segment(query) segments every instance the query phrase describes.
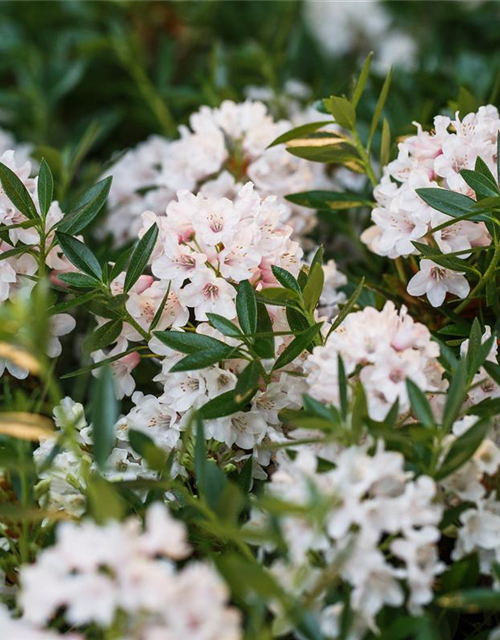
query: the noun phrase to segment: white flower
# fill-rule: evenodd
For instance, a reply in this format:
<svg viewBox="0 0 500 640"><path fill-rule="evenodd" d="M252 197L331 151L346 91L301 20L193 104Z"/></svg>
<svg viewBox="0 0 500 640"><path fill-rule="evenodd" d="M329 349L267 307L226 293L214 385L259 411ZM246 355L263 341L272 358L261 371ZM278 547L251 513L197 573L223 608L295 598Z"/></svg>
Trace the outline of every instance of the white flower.
<svg viewBox="0 0 500 640"><path fill-rule="evenodd" d="M228 446L235 445L244 449L250 449L262 441L267 430L267 425L263 417L253 411L245 412L240 411L230 416L207 421L205 424L205 431L206 435L226 444Z"/></svg>
<svg viewBox="0 0 500 640"><path fill-rule="evenodd" d="M196 320L203 321L208 320L207 313L216 313L230 319L235 318L236 312L234 300L236 296L236 289L224 279L216 276L213 270L205 267L202 271L198 271L190 284L186 285L183 289L179 291L179 298L182 304L195 309Z"/></svg>
<svg viewBox="0 0 500 640"><path fill-rule="evenodd" d="M433 307L438 307L442 305L445 299L447 291L463 299L469 294L470 286L463 273L444 268L427 259L420 260L420 270L408 283L407 290L410 295L417 296L426 295L429 301Z"/></svg>
<svg viewBox="0 0 500 640"><path fill-rule="evenodd" d="M133 392L135 388L135 381L131 374L132 370L140 363L140 355L136 352L132 352L110 363L110 367L112 372L115 388L115 392L118 399L122 399L125 396L130 396ZM105 359L123 353L126 342L120 341L107 354L100 350L96 351L91 354L95 363L100 362ZM92 374L97 377L100 375L99 369L93 369Z"/></svg>
<svg viewBox="0 0 500 640"><path fill-rule="evenodd" d="M59 337L69 334L76 326L76 322L74 318L68 314L58 314L50 318L50 335L47 350L49 357L53 358L58 357L61 353L62 349Z"/></svg>

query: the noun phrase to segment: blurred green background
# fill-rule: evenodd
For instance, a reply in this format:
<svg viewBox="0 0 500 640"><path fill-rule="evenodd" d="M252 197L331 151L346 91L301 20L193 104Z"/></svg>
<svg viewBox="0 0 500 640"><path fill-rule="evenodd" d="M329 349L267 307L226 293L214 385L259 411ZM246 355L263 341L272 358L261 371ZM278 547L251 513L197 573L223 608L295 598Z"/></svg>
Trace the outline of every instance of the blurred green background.
<svg viewBox="0 0 500 640"><path fill-rule="evenodd" d="M308 85L314 98L345 90L365 53L374 48L375 60L386 37L375 34L372 43L361 28L339 52L345 9L346 2L315 3L284 0L143 2L70 0L54 2L0 2L0 126L12 130L18 140L59 149L78 141L92 121L100 123L92 141L90 159L103 164L113 152L131 146L154 132L175 135L176 126L201 104L217 105L223 98L241 99L248 85L268 86L279 93L289 79L300 79ZM461 86L469 90L479 101L496 100L500 38L498 2L396 1L358 3L360 16L369 24L374 5L382 6L386 28L414 41L412 64L396 53L396 72L387 113L394 132L401 133L413 118L424 123L456 97ZM312 13L326 30L327 47L314 35ZM379 87L374 79L371 96L375 101ZM372 107L368 97L364 106L368 115ZM374 24L380 15L371 18Z"/></svg>

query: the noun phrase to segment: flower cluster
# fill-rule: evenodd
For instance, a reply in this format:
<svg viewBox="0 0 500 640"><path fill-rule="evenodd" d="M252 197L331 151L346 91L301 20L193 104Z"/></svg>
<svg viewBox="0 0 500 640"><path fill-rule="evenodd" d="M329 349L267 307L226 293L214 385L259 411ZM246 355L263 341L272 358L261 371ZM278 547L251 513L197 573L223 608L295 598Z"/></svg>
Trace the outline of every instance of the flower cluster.
<svg viewBox="0 0 500 640"><path fill-rule="evenodd" d="M433 132L426 132L417 123L417 134L406 139L398 145L398 157L385 167L381 183L373 190L377 204L372 213L373 225L363 233L362 240L376 253L393 259L418 253L413 243L435 243L444 254L459 252L458 258L467 258L471 248L490 244L490 236L483 222L460 220L448 226L441 226L453 219L430 206L416 193L419 188L440 187L475 198L474 192L460 173L462 169L473 169L479 157L495 175L496 171L497 136L500 129L500 117L496 108L490 104L460 119L457 113L454 119L446 116L435 116ZM462 272L441 267L427 258L420 262L420 270L409 283L408 292L412 295L426 295L433 306L441 306L448 292L465 299L469 291L469 285Z"/></svg>
<svg viewBox="0 0 500 640"><path fill-rule="evenodd" d="M328 183L321 165L314 166L287 153L283 145L267 148L275 139L293 126L288 120L274 121L263 102L248 100L240 104L227 100L217 108L202 107L198 112L191 115L188 127L180 127L180 139L171 141L155 136L125 154L111 169L114 180L109 202L111 211L105 223L107 229L121 242L134 237L141 227L140 215L147 210L163 213L178 191L187 191L217 198L235 196L244 183L251 179L262 196L271 195L283 198L286 194L318 188ZM286 208L286 216L294 214L290 221L298 234L310 229L315 222L306 209Z"/></svg>
<svg viewBox="0 0 500 640"><path fill-rule="evenodd" d="M241 638L239 614L227 605L228 594L225 586L212 568L205 563L192 562L177 570L174 561L186 559L190 553L184 525L172 517L163 505L157 503L148 508L144 530L137 519L130 519L123 523L111 522L99 526L87 520L79 524L64 523L58 527L56 544L40 553L35 564L24 567L21 573L21 588L18 599L26 624L43 630L63 606L65 620L76 628L90 623L106 629L113 624L120 630L122 638L143 638L148 640L192 638L198 640L237 640ZM12 626L14 622L7 620L1 636Z"/></svg>
<svg viewBox="0 0 500 640"><path fill-rule="evenodd" d="M325 472L318 472L318 460L311 452L301 451L292 462L285 453L267 488L270 497L297 506L297 511L281 518L281 532L289 552L288 564L280 559L271 564L270 571L289 588L296 576L301 575L300 591L306 596L309 591L315 594L324 633L329 637L337 637L343 605L327 605L324 601L326 583L321 580L321 571L310 563L310 552L319 553L324 559L324 566L337 566L342 578L352 586L351 606L356 613L359 635L353 637L362 637L367 628L376 629L375 617L384 605L401 606L406 597L400 582L405 581L409 590L408 608L415 613L432 600L432 587L435 577L444 570L444 564L439 561L436 544L440 537L438 527L443 509L434 502L436 487L432 479L425 476L415 477L404 469L404 457L398 453L386 451L378 445L373 453L366 444L362 447L350 447L341 452L335 460L335 468ZM249 532L263 526L262 514L257 511L248 527ZM385 539L389 541L384 550L381 546Z"/></svg>
<svg viewBox="0 0 500 640"><path fill-rule="evenodd" d="M329 335L324 346L316 347L304 364L310 395L322 402L339 405L339 356L343 363L347 376L355 375L362 383L366 393L370 416L377 420L383 420L396 400L399 402L399 411L404 412L410 408L405 379L409 378L425 391L435 391L443 388L442 369L437 360L440 348L431 340L430 331L422 324L416 323L403 308L399 314L393 303L387 302L381 312L369 306L361 311L349 314L340 326Z"/></svg>

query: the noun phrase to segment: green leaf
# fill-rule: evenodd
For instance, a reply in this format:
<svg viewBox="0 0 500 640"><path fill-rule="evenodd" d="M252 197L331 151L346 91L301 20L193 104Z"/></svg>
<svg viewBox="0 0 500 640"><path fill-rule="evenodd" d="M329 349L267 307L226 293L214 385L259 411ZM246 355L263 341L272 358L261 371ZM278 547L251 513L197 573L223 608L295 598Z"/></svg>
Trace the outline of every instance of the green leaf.
<svg viewBox="0 0 500 640"><path fill-rule="evenodd" d="M51 205L53 198L53 190L54 186L53 177L50 168L45 159L42 159L39 172L37 190L40 209L43 218L45 218Z"/></svg>
<svg viewBox="0 0 500 640"><path fill-rule="evenodd" d="M214 462L207 459L207 455L203 423L198 413L195 418L196 430L196 435L194 455L194 460L197 486L200 493L205 499L211 509L215 510L228 481L225 475L217 466Z"/></svg>
<svg viewBox="0 0 500 640"><path fill-rule="evenodd" d="M434 478L437 480L442 480L463 466L473 455L483 441L487 434L490 427L490 421L487 419L480 420L454 441Z"/></svg>
<svg viewBox="0 0 500 640"><path fill-rule="evenodd" d="M130 429L128 432L128 438L131 446L146 462L149 468L160 472L164 470L167 462L167 456L165 452L157 446L151 437L141 431Z"/></svg>
<svg viewBox="0 0 500 640"><path fill-rule="evenodd" d="M308 348L315 337L321 329L322 323L317 323L304 331L297 335L281 354L277 359L273 367L273 370L277 370L285 366L297 358L302 352Z"/></svg>
<svg viewBox="0 0 500 640"><path fill-rule="evenodd" d="M102 269L97 259L88 247L82 242L71 236L61 232L56 232L56 237L62 250L67 258L76 268L90 276L101 280L102 276Z"/></svg>
<svg viewBox="0 0 500 640"><path fill-rule="evenodd" d="M201 369L217 363L224 359L226 359L233 355L236 357L236 351L234 347L220 343L222 346L192 353L188 355L176 363L170 370L171 373L188 371Z"/></svg>
<svg viewBox="0 0 500 640"><path fill-rule="evenodd" d="M483 364L484 368L488 374L494 381L498 385L500 386L500 367L497 363L486 361Z"/></svg>
<svg viewBox="0 0 500 640"><path fill-rule="evenodd" d="M358 80L355 87L351 101L354 108L356 108L362 95L366 85L369 75L369 74L373 52L370 52L367 56L365 60Z"/></svg>
<svg viewBox="0 0 500 640"><path fill-rule="evenodd" d="M95 289L99 287L99 281L91 277L81 273L69 272L56 275L58 279L67 284L77 288L90 288Z"/></svg>
<svg viewBox="0 0 500 640"><path fill-rule="evenodd" d="M347 316L352 310L358 299L363 289L364 285L364 279L363 277L358 286L340 312L337 316L330 329L328 333L328 336L336 329L338 328Z"/></svg>
<svg viewBox="0 0 500 640"><path fill-rule="evenodd" d="M380 163L381 167L385 167L389 163L390 157L391 135L390 127L388 121L384 117L382 128L381 144L380 153Z"/></svg>
<svg viewBox="0 0 500 640"><path fill-rule="evenodd" d="M351 170L360 173L364 172L363 163L358 152L350 140L340 135L326 132L320 132L304 138L296 139L289 142L287 146L287 151L293 155L310 161L324 163L344 165Z"/></svg>
<svg viewBox="0 0 500 640"><path fill-rule="evenodd" d="M476 274L476 270L472 267L464 260L447 254L443 254L440 250L432 246L417 242L412 242L412 243L424 257L429 259L437 265L447 269L459 272L463 272Z"/></svg>
<svg viewBox="0 0 500 640"><path fill-rule="evenodd" d="M254 289L248 280L244 280L239 283L236 299L236 307L238 319L243 332L247 335L251 335L255 334L257 326L257 304Z"/></svg>
<svg viewBox="0 0 500 640"><path fill-rule="evenodd" d="M450 431L453 424L458 417L467 392L467 367L465 359L462 359L453 374L448 392L447 392L443 416L443 428L446 433Z"/></svg>
<svg viewBox="0 0 500 640"><path fill-rule="evenodd" d="M414 414L423 426L430 429L435 428L436 424L432 410L427 398L420 388L410 379L406 379L407 390L411 406Z"/></svg>
<svg viewBox="0 0 500 640"><path fill-rule="evenodd" d="M96 362L92 364L74 371L67 374L61 375L61 379L67 379L79 376L90 372L96 369L101 368L118 360L130 354L135 353L141 350L141 347L134 347L118 354L109 357L99 362Z"/></svg>
<svg viewBox="0 0 500 640"><path fill-rule="evenodd" d="M126 265L127 265L134 250L133 245L127 249L121 252L113 266L109 275L109 281L113 281L117 277L125 270Z"/></svg>
<svg viewBox="0 0 500 640"><path fill-rule="evenodd" d="M232 350L233 348L223 342L212 337L197 333L191 332L171 331L157 331L153 333L161 342L172 349L179 352L189 354L195 354L201 351L222 350L222 348Z"/></svg>
<svg viewBox="0 0 500 640"><path fill-rule="evenodd" d="M258 292L257 297L257 301L278 306L285 306L290 305L296 307L300 301L300 297L298 293L291 289L286 289L282 287L267 287Z"/></svg>
<svg viewBox="0 0 500 640"><path fill-rule="evenodd" d="M258 302L257 307L257 334L269 334L265 336L258 335L255 339L253 347L256 354L262 358L268 359L274 357L274 350L275 346L274 337L272 334L273 328L269 314L264 304Z"/></svg>
<svg viewBox="0 0 500 640"><path fill-rule="evenodd" d="M379 121L387 99L391 83L392 77L392 67L388 73L385 79L374 113L371 123L370 128L367 145L367 148L370 149L372 140L375 133L377 129Z"/></svg>
<svg viewBox="0 0 500 640"><path fill-rule="evenodd" d="M310 270L307 282L304 288L303 297L305 306L308 311L313 311L318 303L322 293L324 284L324 271L322 265L318 263L315 263Z"/></svg>
<svg viewBox="0 0 500 640"><path fill-rule="evenodd" d="M107 460L115 444L115 425L118 418L118 406L115 395L111 368L106 364L102 369L101 375L95 379L93 386L92 403L92 420L93 450L96 463L99 469L105 470Z"/></svg>
<svg viewBox="0 0 500 640"><path fill-rule="evenodd" d="M474 170L479 173L483 175L489 181L491 186L496 189L496 195L497 197L499 192L498 185L496 181L495 177L491 171L488 166L479 155L476 159Z"/></svg>
<svg viewBox="0 0 500 640"><path fill-rule="evenodd" d="M30 219L35 219L39 217L34 203L28 191L18 176L4 164L0 162L0 181L5 193L13 205L24 215Z"/></svg>
<svg viewBox="0 0 500 640"><path fill-rule="evenodd" d="M336 123L345 129L352 131L354 130L356 123L356 114L354 106L346 97L332 96L324 100L325 107L333 116Z"/></svg>
<svg viewBox="0 0 500 640"><path fill-rule="evenodd" d="M314 209L337 211L366 206L371 206L371 202L357 194L347 193L342 193L320 190L305 192L295 194L287 195L286 199L294 204Z"/></svg>
<svg viewBox="0 0 500 640"><path fill-rule="evenodd" d="M223 334L229 337L236 337L241 338L243 334L242 333L239 327L226 318L217 314L207 313L207 316L212 326Z"/></svg>
<svg viewBox="0 0 500 640"><path fill-rule="evenodd" d="M92 222L103 207L108 197L111 186L112 178L109 177L99 182L83 194L76 204L74 210L64 217L58 227L62 232L72 235L78 234Z"/></svg>
<svg viewBox="0 0 500 640"><path fill-rule="evenodd" d="M343 418L346 419L347 415L348 406L347 381L344 364L342 358L339 353L338 358L338 381L339 391L340 407L341 413Z"/></svg>
<svg viewBox="0 0 500 640"><path fill-rule="evenodd" d="M245 399L243 402L237 403L234 397L234 391L228 391L212 399L201 407L198 411L199 416L204 420L209 420L230 415L244 409L248 403L250 398Z"/></svg>
<svg viewBox="0 0 500 640"><path fill-rule="evenodd" d="M309 123L296 127L285 133L281 135L272 142L267 148L270 148L275 146L303 136L314 132L323 127L332 123L327 120L323 120Z"/></svg>
<svg viewBox="0 0 500 640"><path fill-rule="evenodd" d="M500 611L500 591L494 590L490 587L486 587L482 588L478 587L479 588L469 589L444 595L438 601L439 606L449 609L457 609L476 613L479 611L489 611L496 612Z"/></svg>
<svg viewBox="0 0 500 640"><path fill-rule="evenodd" d="M92 516L97 523L101 525L110 519L121 520L125 514L127 506L113 485L97 474L93 474L88 480L87 491L87 497L89 504L89 509Z"/></svg>
<svg viewBox="0 0 500 640"><path fill-rule="evenodd" d="M497 185L491 183L491 181L481 173L470 170L464 169L460 171L460 175L464 180L475 192L478 200L490 197L498 197L499 193Z"/></svg>
<svg viewBox="0 0 500 640"><path fill-rule="evenodd" d="M51 307L50 310L51 315L53 315L67 311L69 309L77 307L87 303L92 300L98 295L95 291L91 291L81 295L76 296L68 300L66 300Z"/></svg>
<svg viewBox="0 0 500 640"><path fill-rule="evenodd" d="M159 229L155 222L146 232L138 243L131 256L124 283L124 292L128 293L133 286L144 272L155 246L158 237Z"/></svg>
<svg viewBox="0 0 500 640"><path fill-rule="evenodd" d="M296 292L300 297L301 293L301 289L295 277L291 273L284 269L280 267L272 265L272 272L277 281L285 288Z"/></svg>
<svg viewBox="0 0 500 640"><path fill-rule="evenodd" d="M234 397L237 404L243 403L253 396L257 390L262 369L260 362L255 360L250 362L241 373L238 378L234 392Z"/></svg>
<svg viewBox="0 0 500 640"><path fill-rule="evenodd" d="M460 193L441 188L422 188L416 189L416 193L431 207L443 213L452 217L462 216L471 213L474 209L476 203L473 199ZM483 220L485 216L477 215L469 218L473 220Z"/></svg>
<svg viewBox="0 0 500 640"><path fill-rule="evenodd" d="M123 324L121 320L112 320L100 326L87 337L83 343L82 348L82 352L87 355L95 351L105 348L115 342L121 334Z"/></svg>

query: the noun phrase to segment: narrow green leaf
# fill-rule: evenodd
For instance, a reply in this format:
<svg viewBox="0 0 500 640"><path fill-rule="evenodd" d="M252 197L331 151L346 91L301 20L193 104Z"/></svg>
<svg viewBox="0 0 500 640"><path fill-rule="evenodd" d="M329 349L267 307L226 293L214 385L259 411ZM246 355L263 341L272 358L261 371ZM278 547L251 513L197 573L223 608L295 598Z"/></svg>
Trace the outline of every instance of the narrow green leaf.
<svg viewBox="0 0 500 640"><path fill-rule="evenodd" d="M130 259L135 247L132 246L125 250L122 251L113 265L109 275L109 281L113 281L117 277L123 272Z"/></svg>
<svg viewBox="0 0 500 640"><path fill-rule="evenodd" d="M463 466L473 455L483 441L487 434L490 427L490 422L488 418L480 420L454 441L434 478L437 480L442 480Z"/></svg>
<svg viewBox="0 0 500 640"><path fill-rule="evenodd" d="M110 520L121 520L125 514L127 506L112 483L107 481L98 474L94 474L88 479L87 493L87 497L89 505L89 511L96 522L101 525Z"/></svg>
<svg viewBox="0 0 500 640"><path fill-rule="evenodd" d="M84 243L69 235L60 232L56 232L56 237L62 250L67 258L76 268L90 276L100 280L102 277L102 269L97 259L88 247Z"/></svg>
<svg viewBox="0 0 500 640"><path fill-rule="evenodd" d="M382 127L382 131L380 153L380 163L381 167L385 167L389 163L390 157L391 135L390 127L388 121L384 118Z"/></svg>
<svg viewBox="0 0 500 640"><path fill-rule="evenodd" d="M146 232L137 245L132 254L126 275L124 285L124 292L128 293L133 286L144 272L155 246L158 237L159 229L155 222Z"/></svg>
<svg viewBox="0 0 500 640"><path fill-rule="evenodd" d="M209 320L211 325L225 335L231 337L241 337L242 333L239 327L226 318L217 314L207 313L207 316Z"/></svg>
<svg viewBox="0 0 500 640"><path fill-rule="evenodd" d="M176 363L170 370L171 373L178 372L182 372L201 369L217 363L224 359L226 359L233 355L236 357L235 348L221 343L221 346L205 350L198 351L195 353L191 353Z"/></svg>
<svg viewBox="0 0 500 640"><path fill-rule="evenodd" d="M238 377L237 383L234 392L235 402L239 404L244 402L254 395L258 387L260 377L262 370L260 363L255 360L248 364Z"/></svg>
<svg viewBox="0 0 500 640"><path fill-rule="evenodd" d="M101 375L95 379L93 386L92 405L92 421L93 449L95 460L99 469L105 470L107 460L114 446L115 440L115 425L118 418L118 406L115 395L111 368L106 364L102 369Z"/></svg>
<svg viewBox="0 0 500 640"><path fill-rule="evenodd" d="M369 74L373 52L370 52L367 56L365 60L359 77L354 90L351 102L354 108L356 108L363 93L369 76Z"/></svg>
<svg viewBox="0 0 500 640"><path fill-rule="evenodd" d="M386 77L378 100L371 123L370 128L367 145L368 149L370 149L372 140L375 133L377 129L379 121L387 99L391 83L392 77L392 67L388 73Z"/></svg>
<svg viewBox="0 0 500 640"><path fill-rule="evenodd" d="M273 370L277 370L285 366L294 360L305 350L309 347L314 338L320 331L322 324L321 322L310 327L296 336L292 341L280 355L277 359L273 367Z"/></svg>
<svg viewBox="0 0 500 640"><path fill-rule="evenodd" d="M372 203L358 194L348 193L343 193L320 190L305 192L295 194L287 195L286 199L294 204L314 209L336 211L367 206L371 206Z"/></svg>
<svg viewBox="0 0 500 640"><path fill-rule="evenodd" d="M312 133L325 126L332 123L327 120L323 120L309 123L296 127L285 133L281 135L272 142L267 148L270 148L289 141L302 136Z"/></svg>
<svg viewBox="0 0 500 640"><path fill-rule="evenodd" d="M478 587L444 595L438 601L439 606L448 609L457 609L476 613L479 611L489 611L496 612L500 611L500 591L492 589L491 587Z"/></svg>
<svg viewBox="0 0 500 640"><path fill-rule="evenodd" d="M446 433L450 431L453 424L457 419L466 396L467 388L467 367L465 359L462 359L453 374L448 392L446 396L446 400L443 415L443 428Z"/></svg>
<svg viewBox="0 0 500 640"><path fill-rule="evenodd" d="M18 176L7 166L0 162L0 181L5 193L13 205L24 215L30 219L35 219L39 217L36 207L28 191Z"/></svg>
<svg viewBox="0 0 500 640"><path fill-rule="evenodd" d="M478 200L491 197L495 198L499 196L499 193L497 185L491 183L489 179L480 172L464 169L460 171L460 175L464 180L475 192Z"/></svg>
<svg viewBox="0 0 500 640"><path fill-rule="evenodd" d="M238 319L243 332L247 335L251 335L255 334L257 326L257 303L254 289L248 280L244 280L239 283L236 299L236 307Z"/></svg>
<svg viewBox="0 0 500 640"><path fill-rule="evenodd" d="M280 267L272 265L272 272L277 281L285 288L296 292L300 297L301 293L301 289L295 277L291 273L284 269Z"/></svg>
<svg viewBox="0 0 500 640"><path fill-rule="evenodd" d="M130 429L128 432L128 438L131 446L146 462L148 467L153 470L160 472L164 470L167 462L167 456L166 452L159 448L155 443L151 437L141 431Z"/></svg>
<svg viewBox="0 0 500 640"><path fill-rule="evenodd" d="M43 218L45 218L51 205L53 198L53 190L54 186L53 177L50 168L45 159L42 159L40 165L38 180L37 191L40 209Z"/></svg>
<svg viewBox="0 0 500 640"><path fill-rule="evenodd" d="M123 324L121 320L112 320L100 326L85 339L82 346L82 352L87 355L93 352L107 347L115 342L121 334Z"/></svg>
<svg viewBox="0 0 500 640"><path fill-rule="evenodd" d="M99 281L91 277L81 273L71 272L56 275L58 279L65 283L71 286L78 288L88 288L95 289L99 287Z"/></svg>
<svg viewBox="0 0 500 640"><path fill-rule="evenodd" d="M474 209L476 202L471 198L460 193L441 188L421 188L416 190L416 193L431 207L449 216L456 217L471 213ZM484 219L474 215L471 219L475 220Z"/></svg>
<svg viewBox="0 0 500 640"><path fill-rule="evenodd" d="M435 428L436 425L434 416L430 405L424 393L411 379L407 379L406 384L408 395L413 412L416 417L424 427L431 429Z"/></svg>
<svg viewBox="0 0 500 640"><path fill-rule="evenodd" d="M309 276L303 292L303 295L305 306L308 311L313 311L318 303L322 293L324 284L324 271L321 264L315 263L309 271Z"/></svg>
<svg viewBox="0 0 500 640"><path fill-rule="evenodd" d="M234 397L234 391L228 391L212 399L201 407L198 411L198 413L202 419L207 420L215 419L221 417L227 416L242 410L246 407L250 398L245 399L242 403L237 403Z"/></svg>
<svg viewBox="0 0 500 640"><path fill-rule="evenodd" d="M256 354L262 358L268 359L274 357L275 340L272 334L273 328L269 314L265 305L261 303L257 303L257 333L262 334L269 334L265 336L260 336L255 339L253 347Z"/></svg>
<svg viewBox="0 0 500 640"><path fill-rule="evenodd" d="M86 374L96 369L101 368L118 360L132 353L135 353L145 348L143 347L134 347L125 351L100 361L61 376L61 379L67 379L75 377Z"/></svg>
<svg viewBox="0 0 500 640"><path fill-rule="evenodd" d="M364 285L364 279L363 277L358 286L340 312L333 323L328 333L329 336L333 331L339 327L344 320L354 307L363 289Z"/></svg>
<svg viewBox="0 0 500 640"><path fill-rule="evenodd" d="M92 222L103 207L108 197L111 186L112 178L108 177L99 182L94 186L83 194L76 204L74 210L64 217L58 227L62 232L72 235L78 234Z"/></svg>
<svg viewBox="0 0 500 640"><path fill-rule="evenodd" d="M189 354L195 354L202 350L205 351L228 349L234 348L210 336L192 332L171 331L157 331L153 333L162 343L174 350Z"/></svg>

